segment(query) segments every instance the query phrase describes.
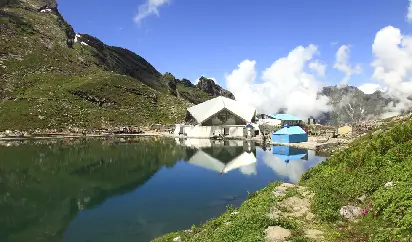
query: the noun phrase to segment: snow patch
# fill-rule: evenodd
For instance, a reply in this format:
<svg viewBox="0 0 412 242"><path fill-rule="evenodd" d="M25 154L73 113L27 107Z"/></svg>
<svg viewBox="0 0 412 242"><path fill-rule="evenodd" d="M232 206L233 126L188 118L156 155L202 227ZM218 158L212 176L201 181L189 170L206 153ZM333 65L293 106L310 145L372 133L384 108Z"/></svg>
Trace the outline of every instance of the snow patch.
<svg viewBox="0 0 412 242"><path fill-rule="evenodd" d="M88 46L88 44L82 41L81 43L80 41L81 45Z"/></svg>
<svg viewBox="0 0 412 242"><path fill-rule="evenodd" d="M47 9L43 9L39 12L44 13L48 13L52 12L52 9L46 8Z"/></svg>
<svg viewBox="0 0 412 242"><path fill-rule="evenodd" d="M82 37L81 36L80 34L76 34L75 37L74 42L78 42L78 39Z"/></svg>

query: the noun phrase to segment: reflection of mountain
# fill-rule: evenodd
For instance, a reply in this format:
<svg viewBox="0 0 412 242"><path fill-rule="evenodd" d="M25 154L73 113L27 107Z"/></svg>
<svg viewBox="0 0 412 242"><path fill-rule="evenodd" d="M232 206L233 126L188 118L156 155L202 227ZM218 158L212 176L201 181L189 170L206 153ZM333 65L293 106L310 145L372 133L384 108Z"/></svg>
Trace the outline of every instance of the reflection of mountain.
<svg viewBox="0 0 412 242"><path fill-rule="evenodd" d="M241 141L209 141L209 143L205 140L201 140L187 139L181 144L185 145L187 150L196 150L196 152L191 152L192 156L187 155L186 159L191 164L221 173L227 173L238 168L243 174L247 175L256 174L256 150L254 146L251 142Z"/></svg>
<svg viewBox="0 0 412 242"><path fill-rule="evenodd" d="M172 166L185 156L184 149L166 140L140 139L137 144L131 143L116 144L112 143L103 143L99 141L92 141L84 143L67 145L62 142L49 145L23 145L8 148L0 147L0 188L2 192L0 196L0 241L60 241L65 228L76 215L79 210L100 204L107 198L130 191L143 184L163 166Z"/></svg>
<svg viewBox="0 0 412 242"><path fill-rule="evenodd" d="M283 146L274 146L272 148L273 152L262 152L262 159L264 163L268 166L277 174L284 177L287 177L289 181L293 183L297 183L302 175L308 168L304 166L308 163L301 159L308 158L309 161L311 161L315 154L307 151L308 150L291 147ZM316 160L316 162L320 162L322 160Z"/></svg>

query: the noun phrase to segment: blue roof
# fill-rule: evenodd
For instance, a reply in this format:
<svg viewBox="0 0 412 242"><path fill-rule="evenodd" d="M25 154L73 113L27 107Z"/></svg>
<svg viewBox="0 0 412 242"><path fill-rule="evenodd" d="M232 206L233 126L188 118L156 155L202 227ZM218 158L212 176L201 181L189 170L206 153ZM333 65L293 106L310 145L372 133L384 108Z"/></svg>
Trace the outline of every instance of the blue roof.
<svg viewBox="0 0 412 242"><path fill-rule="evenodd" d="M276 135L283 135L300 134L306 134L306 133L301 127L297 126L288 126L290 127L285 127L281 129L274 133Z"/></svg>
<svg viewBox="0 0 412 242"><path fill-rule="evenodd" d="M273 114L269 114L267 115L275 119L281 120L292 121L297 120L295 121L303 120L301 119L296 117L288 114L279 114L271 115Z"/></svg>

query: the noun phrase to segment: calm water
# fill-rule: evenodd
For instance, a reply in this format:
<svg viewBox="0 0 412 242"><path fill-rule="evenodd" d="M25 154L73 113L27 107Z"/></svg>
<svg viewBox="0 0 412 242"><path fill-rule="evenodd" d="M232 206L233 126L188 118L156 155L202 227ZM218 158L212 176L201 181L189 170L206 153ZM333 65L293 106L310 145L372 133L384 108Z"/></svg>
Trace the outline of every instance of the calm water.
<svg viewBox="0 0 412 242"><path fill-rule="evenodd" d="M206 140L174 140L150 138L136 139L86 140L67 140L44 143L18 143L8 147L0 146L0 241L63 241L67 242L148 241L165 233L188 228L193 224L197 225L224 212L227 205L239 206L247 197L248 192L253 192L276 180L296 183L303 172L326 159L318 156L312 151L282 147L260 148L251 143L241 141L217 142Z"/></svg>

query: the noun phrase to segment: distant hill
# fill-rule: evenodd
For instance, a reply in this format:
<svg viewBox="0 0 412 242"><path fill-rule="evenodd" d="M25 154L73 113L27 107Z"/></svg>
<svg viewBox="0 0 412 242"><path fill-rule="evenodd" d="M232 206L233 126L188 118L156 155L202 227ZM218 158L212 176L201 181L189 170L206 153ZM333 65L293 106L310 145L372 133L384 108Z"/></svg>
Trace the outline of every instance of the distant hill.
<svg viewBox="0 0 412 242"><path fill-rule="evenodd" d="M361 91L357 87L351 86L337 87L339 86L327 86L329 87L324 87L320 94L329 97L332 108L330 112L323 114L319 117L322 123L351 123L369 119L376 119L386 112L386 109L390 103L396 102L396 100L389 98L379 91L372 94L366 94Z"/></svg>
<svg viewBox="0 0 412 242"><path fill-rule="evenodd" d="M175 123L184 120L186 108L193 105L221 95L234 99L233 94L219 86L212 80L203 77L196 86L188 79L178 80L170 73L161 74L144 58L124 48L109 46L98 39L87 34L77 34L69 23L67 23L59 12L56 0L0 0L0 11L0 129L24 129L78 127L96 128L119 125L148 125L154 123Z"/></svg>

